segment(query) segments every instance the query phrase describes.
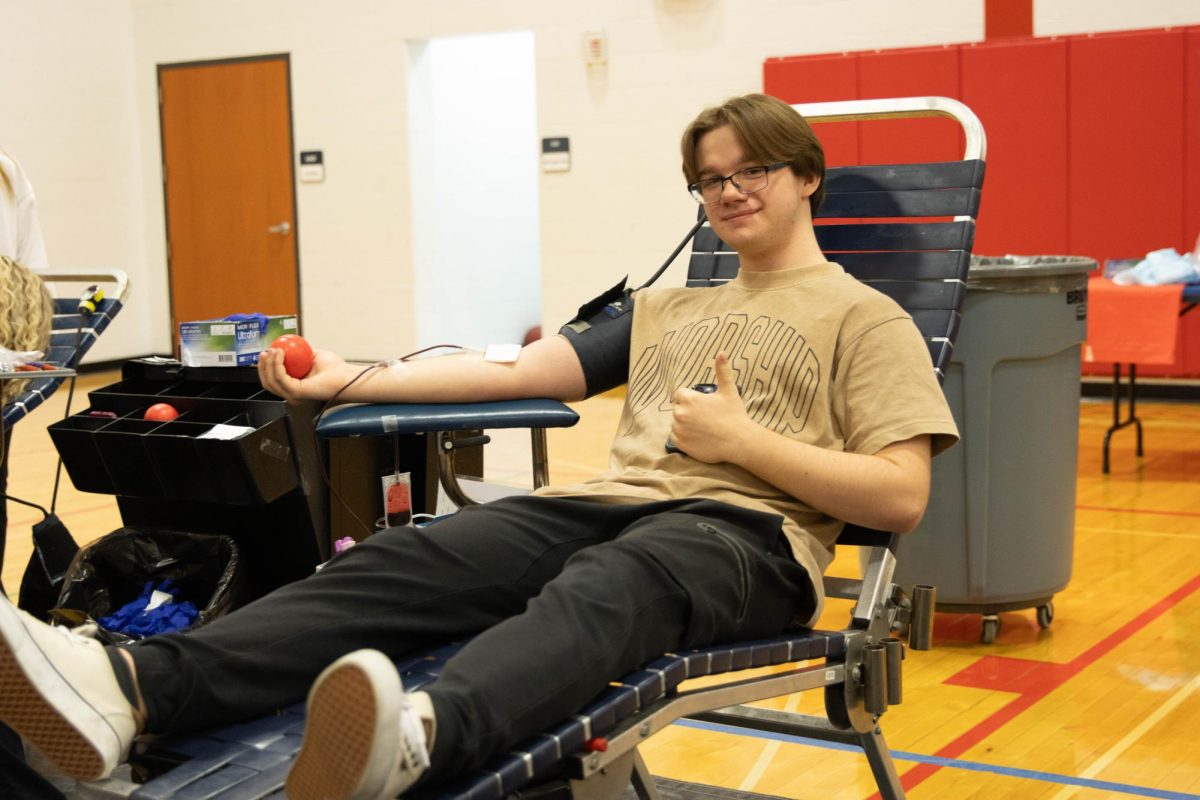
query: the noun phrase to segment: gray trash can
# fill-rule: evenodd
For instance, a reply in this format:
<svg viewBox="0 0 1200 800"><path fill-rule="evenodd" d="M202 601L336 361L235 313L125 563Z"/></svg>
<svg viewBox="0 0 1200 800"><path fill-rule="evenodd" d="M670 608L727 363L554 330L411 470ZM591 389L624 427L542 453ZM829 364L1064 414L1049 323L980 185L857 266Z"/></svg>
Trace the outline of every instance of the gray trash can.
<svg viewBox="0 0 1200 800"><path fill-rule="evenodd" d="M1080 388L1080 349L1086 335L1087 276L1097 262L1079 257L975 257L969 270L963 322L943 385L963 441L934 460L932 490L925 518L916 531L901 537L895 581L901 585L930 584L937 586L937 610L982 614L982 642L991 643L1000 631L999 612L1036 607L1039 625L1047 628L1053 616L1052 596L1068 584L1072 566Z"/></svg>

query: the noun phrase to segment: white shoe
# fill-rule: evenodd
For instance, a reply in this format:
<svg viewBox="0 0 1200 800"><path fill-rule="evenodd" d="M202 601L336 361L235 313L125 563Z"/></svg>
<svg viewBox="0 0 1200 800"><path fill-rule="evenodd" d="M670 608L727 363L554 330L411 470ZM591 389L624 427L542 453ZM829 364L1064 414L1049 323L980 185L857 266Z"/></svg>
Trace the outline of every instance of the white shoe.
<svg viewBox="0 0 1200 800"><path fill-rule="evenodd" d="M136 731L132 708L119 687L108 656L99 642L58 627L50 626L15 608L8 600L0 596L0 719L29 741L63 773L80 780L97 780L108 776L127 756Z"/></svg>
<svg viewBox="0 0 1200 800"><path fill-rule="evenodd" d="M309 693L303 745L286 781L286 794L289 800L387 800L410 788L429 766L424 727L420 716L403 689L400 677L392 661L376 650L360 650L340 658L322 672Z"/></svg>

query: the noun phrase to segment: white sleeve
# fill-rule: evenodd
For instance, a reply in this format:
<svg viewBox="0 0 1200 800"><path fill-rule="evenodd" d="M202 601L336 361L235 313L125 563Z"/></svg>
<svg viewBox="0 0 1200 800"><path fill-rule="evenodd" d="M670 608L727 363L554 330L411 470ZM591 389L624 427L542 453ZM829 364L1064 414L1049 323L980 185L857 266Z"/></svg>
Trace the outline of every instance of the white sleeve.
<svg viewBox="0 0 1200 800"><path fill-rule="evenodd" d="M4 170L4 176L10 192L0 186L0 254L9 256L24 266L33 269L44 269L49 266L37 212L37 205L32 185L20 165L6 153L0 150L0 170Z"/></svg>
<svg viewBox="0 0 1200 800"><path fill-rule="evenodd" d="M36 200L31 189L19 201L17 212L17 236L16 261L31 269L43 270L49 267L37 213Z"/></svg>

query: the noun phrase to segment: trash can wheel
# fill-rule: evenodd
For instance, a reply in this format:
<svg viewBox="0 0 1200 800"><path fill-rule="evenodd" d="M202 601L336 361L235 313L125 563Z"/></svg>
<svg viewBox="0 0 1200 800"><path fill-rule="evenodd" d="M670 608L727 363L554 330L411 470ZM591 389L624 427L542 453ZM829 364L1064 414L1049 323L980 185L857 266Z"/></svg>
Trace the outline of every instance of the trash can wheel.
<svg viewBox="0 0 1200 800"><path fill-rule="evenodd" d="M1038 606L1036 611L1038 624L1043 629L1048 629L1054 617L1054 608L1052 600L1048 600L1045 604Z"/></svg>
<svg viewBox="0 0 1200 800"><path fill-rule="evenodd" d="M1001 628L1001 621L999 616L995 614L985 614L982 618L982 623L981 642L985 644L991 644L996 640Z"/></svg>

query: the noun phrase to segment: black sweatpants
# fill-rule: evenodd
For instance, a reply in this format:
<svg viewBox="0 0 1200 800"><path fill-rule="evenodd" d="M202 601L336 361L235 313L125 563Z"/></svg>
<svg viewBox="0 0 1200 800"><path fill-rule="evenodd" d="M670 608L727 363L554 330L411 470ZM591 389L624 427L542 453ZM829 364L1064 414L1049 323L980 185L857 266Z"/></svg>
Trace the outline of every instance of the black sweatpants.
<svg viewBox="0 0 1200 800"><path fill-rule="evenodd" d="M429 779L454 776L575 713L614 679L671 650L772 635L814 608L814 591L806 571L792 559L781 532L781 518L712 501L691 500L635 505L609 505L575 499L520 497L473 507L423 529L400 528L384 531L336 557L314 576L293 584L189 634L157 636L131 648L148 711L147 733L189 731L259 714L303 699L316 675L335 658L368 646L397 659L419 649L474 635L429 688L438 724Z"/></svg>

